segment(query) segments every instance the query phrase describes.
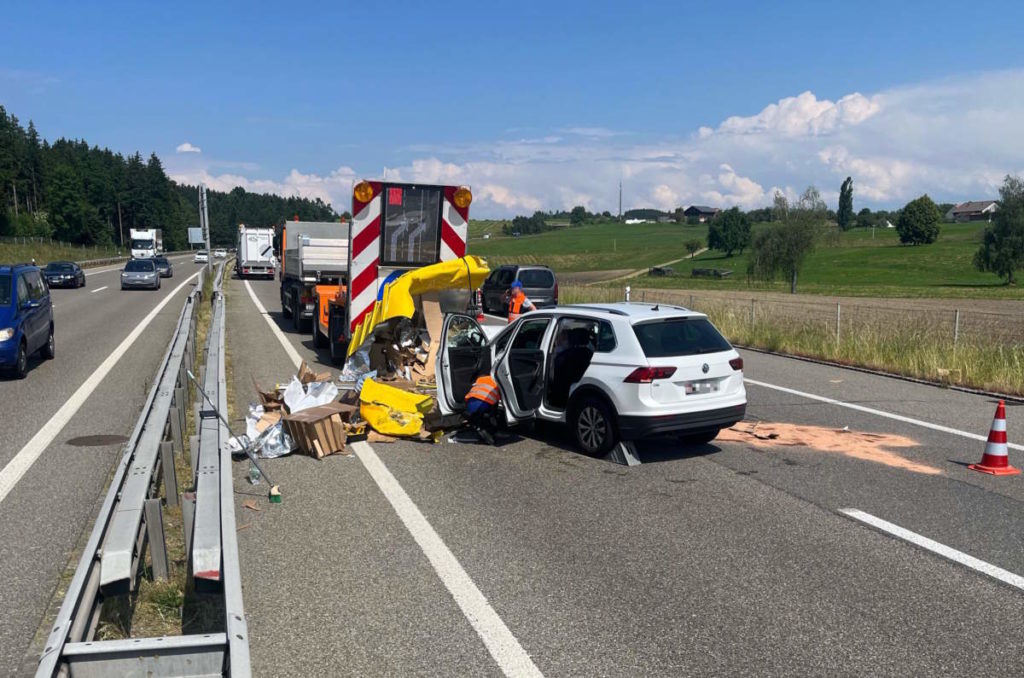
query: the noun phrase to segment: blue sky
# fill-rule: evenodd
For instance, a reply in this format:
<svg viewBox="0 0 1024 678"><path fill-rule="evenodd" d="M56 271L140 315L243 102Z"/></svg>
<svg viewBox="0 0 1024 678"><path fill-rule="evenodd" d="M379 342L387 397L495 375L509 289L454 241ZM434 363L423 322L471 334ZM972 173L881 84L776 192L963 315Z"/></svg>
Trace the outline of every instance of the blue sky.
<svg viewBox="0 0 1024 678"><path fill-rule="evenodd" d="M476 215L502 215L581 202L594 209L613 209L618 178L626 184L627 206L703 203L768 204L775 189L793 193L814 182L830 197L848 172L864 205L895 205L926 191L945 201L986 196L1004 173L1021 171L1021 125L1011 123L1024 108L1022 4L974 2L966 9L939 3L770 3L762 2L576 2L466 3L106 3L83 10L80 3L20 2L4 9L4 38L0 45L0 104L51 139L66 134L123 152L158 152L171 174L183 180L325 197L342 206L352 177L388 175L407 179L470 182L478 195ZM950 133L975 150L968 164L946 151ZM183 143L201 152L176 152Z"/></svg>

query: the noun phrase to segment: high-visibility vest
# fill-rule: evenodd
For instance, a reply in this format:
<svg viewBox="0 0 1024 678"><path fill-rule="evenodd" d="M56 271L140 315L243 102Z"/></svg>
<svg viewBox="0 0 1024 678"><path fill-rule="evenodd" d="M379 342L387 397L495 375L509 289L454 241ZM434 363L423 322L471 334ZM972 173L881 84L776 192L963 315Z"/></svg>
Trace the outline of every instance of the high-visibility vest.
<svg viewBox="0 0 1024 678"><path fill-rule="evenodd" d="M497 404L500 399L500 394L497 384L493 378L488 375L484 375L477 378L468 394L466 395L465 400L475 399L483 401L492 406Z"/></svg>
<svg viewBox="0 0 1024 678"><path fill-rule="evenodd" d="M532 308L532 304L525 295L514 295L510 300L509 306L508 323L512 322L522 315L522 310L523 306L526 306L528 310Z"/></svg>

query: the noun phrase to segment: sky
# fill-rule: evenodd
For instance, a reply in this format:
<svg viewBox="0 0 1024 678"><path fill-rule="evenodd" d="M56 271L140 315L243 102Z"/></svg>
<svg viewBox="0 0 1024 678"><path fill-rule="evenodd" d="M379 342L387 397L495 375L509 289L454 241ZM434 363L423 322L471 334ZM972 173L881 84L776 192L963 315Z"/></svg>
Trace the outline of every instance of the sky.
<svg viewBox="0 0 1024 678"><path fill-rule="evenodd" d="M463 3L391 1L387 3L50 2L38 0L5 6L0 47L0 104L26 124L31 118L45 138L73 137L123 153L156 153L176 181L326 199L340 211L350 206L352 181L364 178L471 185L475 217L501 217L582 206L616 213L621 180L624 208L702 205L751 208L769 205L776 190L792 197L814 184L834 208L842 179L853 176L855 207L896 207L926 192L939 202L994 198L1005 174L1024 171L1024 3L854 2L569 2Z"/></svg>

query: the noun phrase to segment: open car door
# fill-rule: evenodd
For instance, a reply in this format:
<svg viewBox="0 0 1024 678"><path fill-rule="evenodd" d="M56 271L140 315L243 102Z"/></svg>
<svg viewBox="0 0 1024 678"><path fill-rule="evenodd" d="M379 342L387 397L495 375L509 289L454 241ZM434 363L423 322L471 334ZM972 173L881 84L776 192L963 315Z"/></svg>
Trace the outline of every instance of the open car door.
<svg viewBox="0 0 1024 678"><path fill-rule="evenodd" d="M449 414L462 410L464 406L464 399L478 375L484 372L489 374L491 369L491 354L487 336L474 318L463 314L449 314L445 318L442 328L440 340L441 344L437 354L435 366L436 381L438 389L438 400L442 413Z"/></svg>
<svg viewBox="0 0 1024 678"><path fill-rule="evenodd" d="M498 359L494 374L505 398L508 412L515 419L524 419L532 416L536 408L540 405L544 395L548 340L547 335L552 322L550 317L521 318L507 351Z"/></svg>

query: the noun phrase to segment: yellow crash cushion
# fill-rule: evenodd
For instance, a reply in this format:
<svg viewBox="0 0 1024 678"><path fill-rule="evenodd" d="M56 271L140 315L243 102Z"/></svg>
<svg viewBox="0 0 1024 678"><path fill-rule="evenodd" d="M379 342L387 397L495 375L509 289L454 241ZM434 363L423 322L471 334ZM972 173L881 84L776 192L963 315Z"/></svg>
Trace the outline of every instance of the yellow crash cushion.
<svg viewBox="0 0 1024 678"><path fill-rule="evenodd" d="M433 408L434 402L431 396L411 393L367 378L364 382L360 395L360 414L375 431L386 435L407 436L418 435L422 426L423 416Z"/></svg>
<svg viewBox="0 0 1024 678"><path fill-rule="evenodd" d="M398 317L412 318L415 310L414 297L427 293L451 289L463 289L476 290L491 272L485 260L476 256L467 256L462 258L438 263L409 271L385 286L381 299L377 301L371 311L355 329L349 342L348 355L352 355L363 343L375 327L382 322Z"/></svg>

